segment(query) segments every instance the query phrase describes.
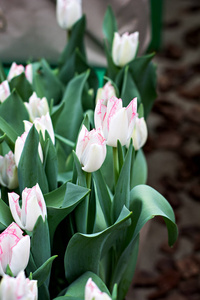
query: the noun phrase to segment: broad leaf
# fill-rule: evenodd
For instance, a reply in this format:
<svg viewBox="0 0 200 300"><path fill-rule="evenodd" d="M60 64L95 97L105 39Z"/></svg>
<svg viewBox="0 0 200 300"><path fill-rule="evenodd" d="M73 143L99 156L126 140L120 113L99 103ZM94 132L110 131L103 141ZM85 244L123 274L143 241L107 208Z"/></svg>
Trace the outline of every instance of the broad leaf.
<svg viewBox="0 0 200 300"><path fill-rule="evenodd" d="M2 199L0 199L0 231L1 231L7 228L13 221L13 217L12 217L10 209Z"/></svg>
<svg viewBox="0 0 200 300"><path fill-rule="evenodd" d="M26 139L24 147L21 156L18 167L18 176L20 192L21 192L27 187L31 188L38 183L43 193L47 193L48 191L48 184L45 172L40 158L38 152L39 136L34 126L32 126Z"/></svg>
<svg viewBox="0 0 200 300"><path fill-rule="evenodd" d="M103 21L103 33L107 41L108 41L109 51L111 50L113 40L114 36L114 32L116 32L118 31L116 19L112 10L111 6L108 6L108 7L105 14Z"/></svg>
<svg viewBox="0 0 200 300"><path fill-rule="evenodd" d="M26 80L25 74L24 72L19 75L14 77L13 77L9 84L10 84L10 88L11 90L15 89L23 101L29 102L28 101L31 96L33 92L32 86L31 85L27 79Z"/></svg>
<svg viewBox="0 0 200 300"><path fill-rule="evenodd" d="M0 117L1 117L11 126L12 126L17 133L18 136L22 136L21 135L24 131L24 127L23 120L29 120L29 115L21 98L15 90L14 90L6 100L0 106Z"/></svg>

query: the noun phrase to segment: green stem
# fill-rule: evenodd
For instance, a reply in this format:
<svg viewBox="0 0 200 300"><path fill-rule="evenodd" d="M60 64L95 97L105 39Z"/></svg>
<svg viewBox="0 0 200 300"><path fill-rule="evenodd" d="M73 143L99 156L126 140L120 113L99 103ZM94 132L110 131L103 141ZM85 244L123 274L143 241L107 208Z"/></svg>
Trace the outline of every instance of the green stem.
<svg viewBox="0 0 200 300"><path fill-rule="evenodd" d="M91 187L91 173L86 173L86 184L88 189L92 188Z"/></svg>
<svg viewBox="0 0 200 300"><path fill-rule="evenodd" d="M113 147L113 165L114 177L115 187L116 185L118 180L119 174L119 169L118 156L118 152L116 147Z"/></svg>

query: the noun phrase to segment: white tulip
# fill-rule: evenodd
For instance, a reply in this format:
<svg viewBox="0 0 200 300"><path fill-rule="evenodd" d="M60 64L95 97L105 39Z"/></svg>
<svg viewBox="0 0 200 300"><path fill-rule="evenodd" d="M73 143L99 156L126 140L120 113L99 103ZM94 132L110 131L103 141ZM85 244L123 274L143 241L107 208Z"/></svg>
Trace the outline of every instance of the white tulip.
<svg viewBox="0 0 200 300"><path fill-rule="evenodd" d="M136 54L138 46L138 43L139 33L137 32L131 34L125 33L120 37L119 33L115 32L113 41L112 50L112 55L113 61L117 66L122 67L128 63L133 60Z"/></svg>
<svg viewBox="0 0 200 300"><path fill-rule="evenodd" d="M12 151L10 151L3 157L4 156L0 156L0 183L1 185L9 188L10 189L15 189L17 186L18 188L18 182L17 167L15 161L14 155Z"/></svg>
<svg viewBox="0 0 200 300"><path fill-rule="evenodd" d="M57 0L56 12L57 20L58 23L61 28L66 29L71 29L71 28L74 24L76 22L81 18L82 14L82 1L80 0Z"/></svg>
<svg viewBox="0 0 200 300"><path fill-rule="evenodd" d="M49 113L49 108L48 103L46 98L44 97L41 99L38 97L37 96L35 92L34 92L30 98L28 103L26 102L24 103L29 113L30 121L32 122L37 118L47 114L48 111Z"/></svg>

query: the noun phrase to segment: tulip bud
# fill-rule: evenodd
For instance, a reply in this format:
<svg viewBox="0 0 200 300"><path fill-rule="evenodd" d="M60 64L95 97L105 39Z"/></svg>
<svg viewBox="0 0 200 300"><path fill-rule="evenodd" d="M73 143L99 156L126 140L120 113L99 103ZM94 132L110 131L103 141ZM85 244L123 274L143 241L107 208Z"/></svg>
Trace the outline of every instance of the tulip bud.
<svg viewBox="0 0 200 300"><path fill-rule="evenodd" d="M27 235L23 236L23 232L16 223L12 222L11 225L0 234L0 275L4 275L6 271L7 266L8 264L10 268L14 276L15 276L21 271L25 269L27 265L29 260L30 248L30 237Z"/></svg>
<svg viewBox="0 0 200 300"><path fill-rule="evenodd" d="M46 114L46 115L41 116L40 118L36 118L33 123L33 124L30 122L25 120L24 122L25 128L25 132L28 132L31 128L34 123L36 129L38 132L39 134L40 130L42 134L44 139L45 139L45 131L47 131L48 132L53 144L55 144L55 139L53 127L52 122L48 111Z"/></svg>
<svg viewBox="0 0 200 300"><path fill-rule="evenodd" d="M17 167L15 163L14 155L12 151L8 151L10 152L4 156L0 156L0 183L1 185L9 188L10 189L14 189L19 186L18 185Z"/></svg>
<svg viewBox="0 0 200 300"><path fill-rule="evenodd" d="M47 213L46 206L44 198L40 188L38 184L31 188L25 188L22 193L22 204L20 207L19 200L20 196L17 194L13 192L12 193L8 193L8 197L10 209L13 217L15 221L21 228L25 230L32 231L39 216L42 216L44 222L47 215Z"/></svg>
<svg viewBox="0 0 200 300"><path fill-rule="evenodd" d="M95 122L95 127L101 129L106 140L107 145L114 147L117 147L117 140L119 140L122 146L125 145L130 138L133 130L135 117L137 112L137 98L133 99L126 108L122 106L122 100L115 97L113 97L107 101L102 100L98 100L95 110L94 120Z"/></svg>
<svg viewBox="0 0 200 300"><path fill-rule="evenodd" d="M11 79L19 75L25 71L24 66L22 65L18 65L14 62L13 62L9 71L7 78L8 82L9 81L13 80Z"/></svg>
<svg viewBox="0 0 200 300"><path fill-rule="evenodd" d="M28 135L28 132L24 132L20 137L18 137L15 143L14 155L15 159L16 166L18 167L18 166L21 156L25 143L26 139ZM43 154L41 144L39 143L38 147L38 151L41 161L42 163L43 161Z"/></svg>
<svg viewBox="0 0 200 300"><path fill-rule="evenodd" d="M111 299L105 292L101 292L97 285L93 282L91 278L89 278L86 284L85 289L85 300L111 300Z"/></svg>
<svg viewBox="0 0 200 300"><path fill-rule="evenodd" d="M31 85L33 80L32 68L32 64L28 64L27 66L26 64L25 71L25 75L27 79L30 83Z"/></svg>
<svg viewBox="0 0 200 300"><path fill-rule="evenodd" d="M4 102L10 94L10 88L7 80L3 81L0 85L0 102Z"/></svg>
<svg viewBox="0 0 200 300"><path fill-rule="evenodd" d="M71 28L74 24L76 22L81 18L82 14L82 5L81 0L57 0L56 13L57 17L57 21L60 27L64 29L71 29Z"/></svg>
<svg viewBox="0 0 200 300"><path fill-rule="evenodd" d="M48 111L49 113L49 108L48 103L46 98L44 96L42 99L38 98L35 91L29 99L29 103L26 102L24 103L29 113L30 121L32 122L37 118L47 114Z"/></svg>
<svg viewBox="0 0 200 300"><path fill-rule="evenodd" d="M86 127L83 125L81 130L79 134L76 148L76 152L78 159L79 157L80 162L83 166L82 169L87 172L93 172L99 169L103 163L105 159L106 155L106 145L105 140L101 134L101 132L99 129L95 130L95 129L88 131Z"/></svg>
<svg viewBox="0 0 200 300"><path fill-rule="evenodd" d="M147 139L148 134L147 130L147 126L145 121L143 117L141 118L136 117L135 122L135 123L132 135L133 145L135 149L136 150L140 150L138 149L142 148L145 143ZM129 146L129 143L127 143L127 146Z"/></svg>
<svg viewBox="0 0 200 300"><path fill-rule="evenodd" d="M99 88L97 92L96 101L96 102L100 99L102 99L106 101L108 101L111 97L116 96L115 90L111 83L111 82L108 81L103 87L104 88Z"/></svg>
<svg viewBox="0 0 200 300"><path fill-rule="evenodd" d="M38 298L38 294L37 281L35 280L30 280L26 278L25 277L24 271L20 271L16 278L11 277L7 275L4 275L3 278L0 283L0 299L3 300L15 300L19 299L24 300L37 300Z"/></svg>
<svg viewBox="0 0 200 300"><path fill-rule="evenodd" d="M138 43L139 33L137 32L131 34L125 33L120 37L119 33L115 32L113 41L112 50L112 55L113 61L117 66L122 67L128 63L133 60L136 54L138 46Z"/></svg>

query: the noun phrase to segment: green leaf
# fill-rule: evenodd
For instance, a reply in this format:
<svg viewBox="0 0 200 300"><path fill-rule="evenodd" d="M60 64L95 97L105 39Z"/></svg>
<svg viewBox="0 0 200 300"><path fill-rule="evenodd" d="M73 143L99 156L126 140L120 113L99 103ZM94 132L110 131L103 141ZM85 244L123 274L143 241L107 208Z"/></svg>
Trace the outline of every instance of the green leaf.
<svg viewBox="0 0 200 300"><path fill-rule="evenodd" d="M1 117L16 131L18 136L22 136L21 135L24 131L24 127L23 120L29 120L29 115L21 98L15 90L14 90L6 100L0 106L0 117Z"/></svg>
<svg viewBox="0 0 200 300"><path fill-rule="evenodd" d="M58 255L56 255L51 257L43 264L32 274L32 278L33 280L37 280L38 282L37 281L37 286L40 287L45 281L50 274L51 270L52 264L54 260L57 256Z"/></svg>
<svg viewBox="0 0 200 300"><path fill-rule="evenodd" d="M38 135L37 131L34 126L32 126L26 139L24 147L21 156L18 167L18 177L20 192L21 192L27 187L31 188L38 183L43 193L47 193L48 191L48 184L44 169L38 153L39 136Z"/></svg>
<svg viewBox="0 0 200 300"><path fill-rule="evenodd" d="M172 208L166 199L158 192L152 188L146 185L138 185L131 190L130 210L134 212L132 218L131 231L134 227L134 233L133 238L137 236L141 229L147 221L156 216L162 216L167 226L168 231L168 235L169 245L172 246L175 242L177 238L178 230L177 232L177 227L175 223L175 218L174 213Z"/></svg>
<svg viewBox="0 0 200 300"><path fill-rule="evenodd" d="M55 128L55 132L65 138L75 142L78 134L81 123L83 119L83 111L82 107L81 102L82 93L84 85L89 75L89 72L86 72L86 73L79 75L71 80L68 85L67 87L62 101L64 101L65 105L63 110L57 123ZM71 153L71 147L67 146L68 145L63 145L67 153Z"/></svg>
<svg viewBox="0 0 200 300"><path fill-rule="evenodd" d="M55 104L59 103L62 97L63 91L63 87L57 76L54 74L47 62L43 59L36 65L37 66L33 69L35 70L33 74L33 87L38 97L43 98L41 97L46 97L50 106L51 101L53 98Z"/></svg>
<svg viewBox="0 0 200 300"><path fill-rule="evenodd" d="M140 103L141 101L141 96L135 83L133 79L129 70L129 66L126 66L125 70L124 71L123 84L122 86L121 97L123 101L123 106L128 106L130 102L133 98L137 97L138 102Z"/></svg>
<svg viewBox="0 0 200 300"><path fill-rule="evenodd" d="M107 146L107 152L106 157L102 166L101 169L102 174L104 179L108 186L111 191L113 190L114 180L113 163L113 148L109 146Z"/></svg>
<svg viewBox="0 0 200 300"><path fill-rule="evenodd" d="M13 217L12 217L10 209L2 199L0 199L0 231L1 231L7 228L13 221Z"/></svg>
<svg viewBox="0 0 200 300"><path fill-rule="evenodd" d="M65 195L66 191L67 182L66 182L58 188L53 191L50 192L44 195L45 200L47 208L48 207L57 207L57 208L61 207L64 200Z"/></svg>
<svg viewBox="0 0 200 300"><path fill-rule="evenodd" d="M111 80L115 81L115 77L116 78L118 73L120 70L120 68L115 65L112 58L111 54L108 49L106 44L104 45L105 49L105 52L107 60L107 65L108 65L107 69L106 74Z"/></svg>
<svg viewBox="0 0 200 300"><path fill-rule="evenodd" d="M121 255L118 260L113 271L110 286L111 290L112 288L114 289L116 282L118 286L118 291L117 300L123 300L125 297L132 281L136 266L138 254L139 244L139 234L136 239L132 240L128 246L125 250Z"/></svg>
<svg viewBox="0 0 200 300"><path fill-rule="evenodd" d="M41 267L50 257L51 255L50 256L51 251L50 246L49 227L48 226L47 219L43 220L42 216L40 216L37 221L35 225L32 233L31 244L31 253L33 257L34 262L37 268Z"/></svg>
<svg viewBox="0 0 200 300"><path fill-rule="evenodd" d="M18 135L16 131L1 117L0 118L0 130L1 132L6 134L5 140L6 140L11 150L14 152L14 148L16 139L17 139Z"/></svg>
<svg viewBox="0 0 200 300"><path fill-rule="evenodd" d="M65 103L63 102L62 101L59 105L55 106L52 107L51 120L52 120L53 128L55 128L58 120L59 120L60 115L64 107Z"/></svg>
<svg viewBox="0 0 200 300"><path fill-rule="evenodd" d="M74 24L74 25L71 31L71 34L67 44L59 59L59 65L61 66L70 60L71 55L75 52L73 51L78 48L83 55L85 56L84 39L85 30L86 24L86 19L84 15Z"/></svg>
<svg viewBox="0 0 200 300"><path fill-rule="evenodd" d="M66 216L72 212L75 208L84 198L89 192L90 191L86 188L75 185L69 182L68 182L66 186L66 190L63 201L61 205L62 206L58 206L58 199L57 201L53 206L49 206L49 202L47 199L47 205L48 205L47 209L48 213L48 221L50 230L51 240L52 241L54 233L58 225ZM61 194L63 197L63 188L62 191L58 189L57 193L53 191L50 197L51 197L56 194L58 195L59 203L61 199ZM48 195L45 195L45 201L48 197Z"/></svg>
<svg viewBox="0 0 200 300"><path fill-rule="evenodd" d="M68 244L66 251L64 260L65 272L67 280L71 283L80 276L87 271L93 272L99 276L100 261L103 255L105 255L109 249L113 246L113 234L115 238L117 238L119 230L130 225L129 219L131 214L126 208L123 208L122 212L119 217L115 224L107 228L101 232L96 233L92 234L85 234L77 233L73 235Z"/></svg>
<svg viewBox="0 0 200 300"><path fill-rule="evenodd" d="M129 69L133 78L134 82L135 82L141 96L141 100L144 106L144 114L145 118L147 117L151 109L157 95L156 92L156 70L155 66L151 61L154 56L154 54L150 54L145 56L139 57L133 60L129 65L130 69Z"/></svg>
<svg viewBox="0 0 200 300"><path fill-rule="evenodd" d="M28 101L31 96L33 92L32 86L31 85L27 79L26 80L25 74L24 72L19 75L14 77L13 77L9 84L11 90L15 89L23 101L29 102Z"/></svg>
<svg viewBox="0 0 200 300"><path fill-rule="evenodd" d="M11 277L15 277L14 276L10 268L9 264L7 264L6 271L5 273L7 273L5 274Z"/></svg>
<svg viewBox="0 0 200 300"><path fill-rule="evenodd" d="M115 17L112 9L111 6L108 6L108 7L105 14L103 21L103 33L108 42L109 48L110 51L111 49L114 36L114 32L116 32L118 31L116 19Z"/></svg>
<svg viewBox="0 0 200 300"><path fill-rule="evenodd" d="M45 156L45 172L48 183L49 191L55 190L57 187L57 178L58 170L57 155L56 150L49 135L47 131L45 133L45 146L44 150Z"/></svg>
<svg viewBox="0 0 200 300"><path fill-rule="evenodd" d="M97 171L93 173L93 176L95 184L97 196L96 198L97 198L100 204L101 208L103 212L104 217L108 226L111 225L111 207L112 203L111 198L109 193L108 188L102 175L101 170L97 170Z"/></svg>
<svg viewBox="0 0 200 300"><path fill-rule="evenodd" d="M128 208L129 208L130 194L130 175L132 156L132 154L133 148L131 144L125 158L125 160L119 176L117 184L115 189L115 193L113 199L113 205L112 207L113 217L115 221L118 217L121 210L124 205Z"/></svg>
<svg viewBox="0 0 200 300"><path fill-rule="evenodd" d="M68 287L66 292L65 297L61 298L62 299L68 299L69 296L71 300L71 297L82 299L84 299L85 287L86 284L89 278L91 278L95 283L101 291L106 293L110 296L109 290L108 289L102 280L94 273L88 271L88 272L85 273L76 280ZM58 298L57 298L55 299L60 299Z"/></svg>
<svg viewBox="0 0 200 300"><path fill-rule="evenodd" d="M147 178L147 165L145 157L143 152L142 149L139 149L137 152L134 163L132 164L131 169L131 189L137 185L142 184L146 184Z"/></svg>
<svg viewBox="0 0 200 300"><path fill-rule="evenodd" d="M71 146L69 147L74 148L75 147L75 143L71 141L70 140L63 137L57 134L55 134L55 138L66 145Z"/></svg>

